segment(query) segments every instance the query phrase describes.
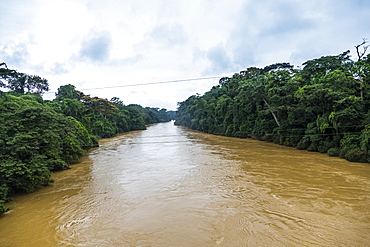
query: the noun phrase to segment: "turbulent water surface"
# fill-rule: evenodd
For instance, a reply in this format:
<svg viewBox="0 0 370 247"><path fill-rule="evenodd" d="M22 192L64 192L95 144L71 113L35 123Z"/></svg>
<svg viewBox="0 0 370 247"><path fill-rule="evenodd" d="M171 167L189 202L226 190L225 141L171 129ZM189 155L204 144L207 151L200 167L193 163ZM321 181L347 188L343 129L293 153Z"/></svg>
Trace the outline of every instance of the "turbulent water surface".
<svg viewBox="0 0 370 247"><path fill-rule="evenodd" d="M93 150L71 169L53 174L54 184L31 194L17 196L15 208L0 218L0 247L43 246L370 246L370 165L348 162L338 158L331 158L323 154L308 152L264 142L215 136L177 127L171 122L149 126L147 130L127 133L114 138L102 140L99 148Z"/></svg>

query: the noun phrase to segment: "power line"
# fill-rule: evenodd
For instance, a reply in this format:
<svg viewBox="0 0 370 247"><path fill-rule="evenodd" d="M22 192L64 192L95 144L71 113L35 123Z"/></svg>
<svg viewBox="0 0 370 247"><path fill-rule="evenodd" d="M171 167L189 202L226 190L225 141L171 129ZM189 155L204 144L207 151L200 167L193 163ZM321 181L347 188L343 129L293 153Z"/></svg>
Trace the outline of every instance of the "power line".
<svg viewBox="0 0 370 247"><path fill-rule="evenodd" d="M183 79L166 81L162 81L145 83L132 84L124 85L110 86L94 88L90 88L80 89L81 91L94 90L108 89L115 88L130 87L141 86L152 85L161 84L174 83L192 81L196 81L214 79L221 78L224 76L220 75L219 76L201 77L197 78ZM56 93L54 92L45 92L45 94L52 93Z"/></svg>
<svg viewBox="0 0 370 247"><path fill-rule="evenodd" d="M210 77L205 77L188 79L184 79L167 81L163 81L147 83L132 84L126 85L113 86L96 88L82 89L80 90L92 90L105 89L114 88L125 87L142 86L147 85L162 84L180 82L190 81L205 80L219 78L221 78L218 76L214 76Z"/></svg>

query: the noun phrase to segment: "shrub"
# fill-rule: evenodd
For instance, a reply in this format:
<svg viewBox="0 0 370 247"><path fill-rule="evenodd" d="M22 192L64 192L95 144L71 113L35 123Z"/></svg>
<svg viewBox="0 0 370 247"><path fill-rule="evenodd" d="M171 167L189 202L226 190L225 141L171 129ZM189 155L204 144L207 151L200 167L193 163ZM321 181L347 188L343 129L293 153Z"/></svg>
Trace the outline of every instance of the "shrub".
<svg viewBox="0 0 370 247"><path fill-rule="evenodd" d="M318 151L321 153L327 153L327 152L331 147L331 143L328 141L321 141L318 146Z"/></svg>
<svg viewBox="0 0 370 247"><path fill-rule="evenodd" d="M280 137L276 136L274 136L273 141L274 144L280 144Z"/></svg>
<svg viewBox="0 0 370 247"><path fill-rule="evenodd" d="M274 136L270 134L265 134L261 139L261 140L269 142L273 142L274 140Z"/></svg>
<svg viewBox="0 0 370 247"><path fill-rule="evenodd" d="M318 151L318 143L317 142L313 142L308 146L307 151L311 151L315 152Z"/></svg>
<svg viewBox="0 0 370 247"><path fill-rule="evenodd" d="M351 149L347 147L343 147L345 148L341 148L341 150L339 154L339 157L343 159L345 159L345 157L346 153Z"/></svg>
<svg viewBox="0 0 370 247"><path fill-rule="evenodd" d="M298 143L296 146L297 149L300 150L307 150L310 145L311 142L310 141L308 137L303 137Z"/></svg>
<svg viewBox="0 0 370 247"><path fill-rule="evenodd" d="M357 149L350 149L344 156L345 159L351 162L355 162L366 163L367 161L367 155L364 151L359 148L355 148Z"/></svg>
<svg viewBox="0 0 370 247"><path fill-rule="evenodd" d="M341 149L337 148L330 148L327 152L327 154L331 157L338 157L341 151Z"/></svg>
<svg viewBox="0 0 370 247"><path fill-rule="evenodd" d="M0 185L0 214L4 213L8 211L8 209L4 204L12 199L9 197L10 191L9 187L5 184L1 184L3 185Z"/></svg>

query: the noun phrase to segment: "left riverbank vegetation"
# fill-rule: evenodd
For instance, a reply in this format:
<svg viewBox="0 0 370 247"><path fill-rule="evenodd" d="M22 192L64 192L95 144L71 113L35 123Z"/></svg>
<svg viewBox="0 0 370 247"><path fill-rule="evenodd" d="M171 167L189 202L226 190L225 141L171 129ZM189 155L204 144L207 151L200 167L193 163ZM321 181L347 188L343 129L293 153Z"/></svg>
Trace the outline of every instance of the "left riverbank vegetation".
<svg viewBox="0 0 370 247"><path fill-rule="evenodd" d="M355 162L370 162L370 55L365 56L367 47L365 41L356 47L357 52L355 61L351 60L350 51L337 55L325 56L307 61L303 64L302 68L296 69L290 63L277 63L261 68L252 67L235 74L231 77L220 78L218 85L214 87L203 95L194 95L182 102L178 103L178 110L175 124L184 126L203 132L234 137L249 138L268 141L304 150L315 151L326 153L330 156L337 156Z"/></svg>
<svg viewBox="0 0 370 247"><path fill-rule="evenodd" d="M0 215L9 209L4 204L10 201L13 194L20 192L32 192L52 182L51 172L69 168L71 163L75 162L82 157L87 149L98 146L98 139L112 137L119 133L137 130L144 130L148 124L170 121L175 113L164 109L145 107L133 104L125 106L119 98L115 97L110 100L90 96L76 90L75 86L69 84L60 87L55 95L55 99L50 101L43 100L42 95L49 90L48 80L38 76L28 75L9 68L5 63L0 63L0 210Z"/></svg>

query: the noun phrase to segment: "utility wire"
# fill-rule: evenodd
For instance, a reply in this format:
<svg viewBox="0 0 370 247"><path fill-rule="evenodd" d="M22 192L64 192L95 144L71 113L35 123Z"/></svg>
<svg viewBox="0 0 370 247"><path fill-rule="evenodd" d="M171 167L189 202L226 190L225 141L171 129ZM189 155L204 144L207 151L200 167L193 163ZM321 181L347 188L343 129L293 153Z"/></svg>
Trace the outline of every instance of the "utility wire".
<svg viewBox="0 0 370 247"><path fill-rule="evenodd" d="M221 78L224 76L220 75L218 76L203 77L197 78L183 79L166 81L162 81L145 83L132 84L126 85L108 86L104 87L92 88L79 89L79 90L84 91L91 90L95 90L108 89L115 88L130 87L141 86L150 85L163 84L174 83L192 81L196 81L214 79ZM43 94L56 93L54 92L46 92Z"/></svg>
<svg viewBox="0 0 370 247"><path fill-rule="evenodd" d="M142 86L147 85L162 84L180 82L190 81L205 80L219 78L221 77L219 76L214 76L210 77L205 77L188 79L184 79L167 81L163 81L147 83L132 84L126 85L113 86L96 88L80 89L83 90L92 90L105 89L114 88L125 87Z"/></svg>

